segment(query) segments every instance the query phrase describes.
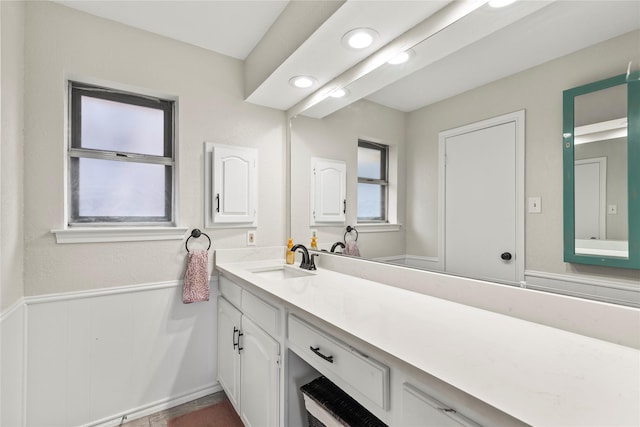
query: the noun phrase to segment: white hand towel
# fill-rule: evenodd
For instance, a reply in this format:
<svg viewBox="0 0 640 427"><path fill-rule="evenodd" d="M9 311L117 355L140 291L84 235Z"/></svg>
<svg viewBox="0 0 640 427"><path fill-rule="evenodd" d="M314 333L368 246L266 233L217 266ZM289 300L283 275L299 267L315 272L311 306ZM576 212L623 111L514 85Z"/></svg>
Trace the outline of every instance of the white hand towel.
<svg viewBox="0 0 640 427"><path fill-rule="evenodd" d="M193 250L188 253L187 267L184 279L183 290L183 303L187 304L197 302L208 301L210 296L208 266L208 252L203 250Z"/></svg>

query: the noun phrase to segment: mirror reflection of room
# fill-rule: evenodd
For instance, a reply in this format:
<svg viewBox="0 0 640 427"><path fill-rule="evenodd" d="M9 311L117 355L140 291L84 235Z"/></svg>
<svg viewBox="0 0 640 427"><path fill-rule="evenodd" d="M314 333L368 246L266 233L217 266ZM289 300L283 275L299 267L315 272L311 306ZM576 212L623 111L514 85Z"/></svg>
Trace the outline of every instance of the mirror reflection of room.
<svg viewBox="0 0 640 427"><path fill-rule="evenodd" d="M591 34L581 39L579 48L568 35L556 36L553 50L549 44L537 50L546 60L527 53L531 46L506 37L487 37L455 53L439 44L445 34L457 34L474 20L486 18L486 9L470 15L412 47L408 62L400 66L386 64L346 85L344 98L327 98L291 115L291 234L296 241L307 241L314 230L320 250L329 250L335 242L342 241L346 226L358 227L361 258L409 267L444 272L512 284L540 282L545 291L555 274L603 274L597 267L564 260L562 162L562 92L572 87L626 73L628 63L638 55L638 24L621 18L619 32L599 39L591 30L597 25L596 3L580 4L581 26ZM467 242L479 242L481 253L490 251L497 264L520 263L513 277L505 280L467 264L468 270L457 274L445 257L447 240L443 151L438 142L442 134L466 126L481 123L523 110L523 149L515 151L516 172L512 179L523 188L516 195L513 244L496 244L497 238L469 234ZM577 186L576 243L572 245L577 254L627 260L630 223L626 162L628 141L624 135L600 137L584 125L605 122L622 129L626 111L626 85L610 89L613 95L587 95L576 98L576 140L575 151ZM301 202L309 158L315 155L344 161L347 166L347 206L344 222L317 226L308 224L307 204ZM387 200L376 205L388 210L386 220L367 221L358 214L362 184L358 178L358 141L375 141L389 146ZM531 18L544 23L535 27L527 40L544 40L553 30L555 24L578 12L569 10L577 5L564 2L547 5L519 2L511 6L527 10L517 25L525 25ZM496 208L492 188L483 189L477 207L468 209L468 219ZM637 273L628 265L605 264L624 268L607 270L606 276L637 284ZM583 175L598 167L597 184L583 185ZM425 61L422 54L444 49L442 56ZM472 56L472 68L461 65ZM488 220L475 229L490 228ZM496 232L513 227L496 225ZM473 260L481 257L469 254L466 259ZM413 69L415 60L425 62ZM375 85L386 79L388 85ZM616 7L631 6L616 2ZM507 34L505 28L495 34ZM508 61L502 53L509 51Z"/></svg>
<svg viewBox="0 0 640 427"><path fill-rule="evenodd" d="M626 85L618 85L609 88L575 97L574 115L575 121L574 144L575 168L575 222L576 254L597 254L628 258L628 208L627 161L627 96Z"/></svg>

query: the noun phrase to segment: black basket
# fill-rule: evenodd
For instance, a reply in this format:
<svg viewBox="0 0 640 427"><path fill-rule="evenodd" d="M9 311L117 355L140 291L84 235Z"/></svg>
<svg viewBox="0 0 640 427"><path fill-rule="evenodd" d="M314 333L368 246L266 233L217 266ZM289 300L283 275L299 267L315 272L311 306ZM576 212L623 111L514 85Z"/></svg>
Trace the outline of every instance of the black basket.
<svg viewBox="0 0 640 427"><path fill-rule="evenodd" d="M343 425L351 427L386 427L388 426L330 381L326 377L322 376L301 387L300 390L324 409ZM309 420L309 427L324 427L324 424L307 412Z"/></svg>

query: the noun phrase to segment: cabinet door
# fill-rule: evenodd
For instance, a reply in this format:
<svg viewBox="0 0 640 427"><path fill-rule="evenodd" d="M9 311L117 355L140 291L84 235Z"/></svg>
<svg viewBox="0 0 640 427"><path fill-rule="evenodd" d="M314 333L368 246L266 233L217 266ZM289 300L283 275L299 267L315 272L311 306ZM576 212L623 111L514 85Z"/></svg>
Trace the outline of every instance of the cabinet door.
<svg viewBox="0 0 640 427"><path fill-rule="evenodd" d="M238 411L240 407L240 354L236 344L239 338L239 331L241 324L241 313L223 298L218 298L218 323L217 338L218 360L218 380L225 391L229 399Z"/></svg>
<svg viewBox="0 0 640 427"><path fill-rule="evenodd" d="M212 157L213 172L212 195L213 223L239 223L257 226L257 150L252 148L217 145L213 146Z"/></svg>
<svg viewBox="0 0 640 427"><path fill-rule="evenodd" d="M459 413L455 410L441 403L432 397L410 384L404 383L402 393L402 425L406 427L432 426L447 427L479 427L481 426Z"/></svg>
<svg viewBox="0 0 640 427"><path fill-rule="evenodd" d="M311 182L311 224L322 223L344 223L346 214L346 163L343 161L312 158L311 171L312 171Z"/></svg>
<svg viewBox="0 0 640 427"><path fill-rule="evenodd" d="M245 316L242 319L243 336L241 338L242 354L241 373L241 407L240 416L246 427L261 427L278 426L279 419L279 345L276 341L257 326Z"/></svg>

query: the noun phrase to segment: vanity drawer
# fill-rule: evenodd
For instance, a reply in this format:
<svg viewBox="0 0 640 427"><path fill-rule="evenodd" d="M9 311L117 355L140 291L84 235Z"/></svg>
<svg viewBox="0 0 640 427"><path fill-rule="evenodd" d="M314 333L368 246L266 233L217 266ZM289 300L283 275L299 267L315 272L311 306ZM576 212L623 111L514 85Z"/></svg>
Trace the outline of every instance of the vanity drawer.
<svg viewBox="0 0 640 427"><path fill-rule="evenodd" d="M336 382L335 376L349 385L381 408L387 410L389 405L389 368L381 363L364 355L345 344L290 314L288 322L288 328L289 347L310 364L330 379Z"/></svg>
<svg viewBox="0 0 640 427"><path fill-rule="evenodd" d="M219 290L222 296L238 308L242 307L241 306L242 300L242 288L230 280L223 276L219 274Z"/></svg>
<svg viewBox="0 0 640 427"><path fill-rule="evenodd" d="M280 313L279 309L275 307L245 290L242 290L242 310L244 314L249 317L265 331L272 336L277 336L281 330L280 325Z"/></svg>

